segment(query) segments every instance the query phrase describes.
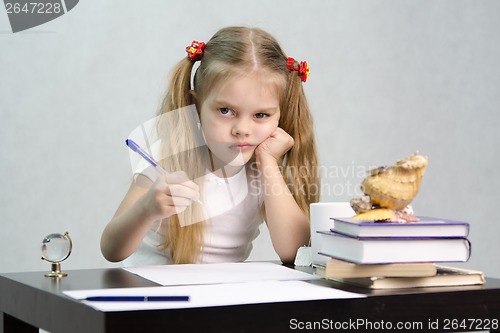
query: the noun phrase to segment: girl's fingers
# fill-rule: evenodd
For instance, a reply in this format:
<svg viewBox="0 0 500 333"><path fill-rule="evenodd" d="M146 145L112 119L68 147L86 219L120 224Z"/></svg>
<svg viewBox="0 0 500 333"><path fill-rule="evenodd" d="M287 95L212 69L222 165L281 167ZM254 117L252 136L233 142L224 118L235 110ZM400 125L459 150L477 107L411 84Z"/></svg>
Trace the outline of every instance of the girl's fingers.
<svg viewBox="0 0 500 333"><path fill-rule="evenodd" d="M173 207L176 213L179 213L183 211L189 206L191 205L193 201L189 199L176 197L170 197L171 203L172 201L171 207Z"/></svg>
<svg viewBox="0 0 500 333"><path fill-rule="evenodd" d="M182 171L178 171L173 173L165 175L165 178L168 184L181 184L187 187L197 191L199 190L199 188L197 184L190 180L186 173Z"/></svg>
<svg viewBox="0 0 500 333"><path fill-rule="evenodd" d="M199 198L199 193L197 189L196 190L189 187L183 184L173 184L175 185L171 185L167 186L165 193L170 196L174 198L182 198L187 199L191 201L197 201Z"/></svg>
<svg viewBox="0 0 500 333"><path fill-rule="evenodd" d="M167 194L167 196L171 197L177 200L178 199L184 199L189 202L195 201L199 199L200 196L198 192L190 188L183 185L170 185L165 189L165 194ZM183 201L178 201L181 202L185 202Z"/></svg>
<svg viewBox="0 0 500 333"><path fill-rule="evenodd" d="M157 180L156 187L162 192L169 196L187 198L193 201L197 201L200 197L198 185L190 180L184 172L178 172L170 174L161 177Z"/></svg>
<svg viewBox="0 0 500 333"><path fill-rule="evenodd" d="M171 174L165 175L158 178L154 185L154 189L156 200L156 207L161 210L161 215L167 216L180 213L185 210L188 206L192 205L194 201L198 201L200 196L199 193L199 187L194 182L190 181L186 174L183 172L177 172Z"/></svg>

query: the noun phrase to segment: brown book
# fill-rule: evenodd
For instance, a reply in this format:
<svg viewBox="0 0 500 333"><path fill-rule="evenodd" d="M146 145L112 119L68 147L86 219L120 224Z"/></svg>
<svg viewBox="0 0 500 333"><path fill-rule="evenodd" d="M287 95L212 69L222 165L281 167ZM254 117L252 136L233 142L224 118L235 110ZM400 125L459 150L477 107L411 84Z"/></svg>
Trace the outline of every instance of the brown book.
<svg viewBox="0 0 500 333"><path fill-rule="evenodd" d="M332 258L324 266L316 265L316 273L326 278L353 278L376 277L421 277L434 276L437 272L436 265L433 263L405 263L383 264L356 264Z"/></svg>
<svg viewBox="0 0 500 333"><path fill-rule="evenodd" d="M437 274L429 277L382 277L360 278L334 278L334 280L344 283L363 287L371 289L396 289L407 288L430 287L456 286L471 285L479 285L484 284L484 273L480 271L437 265Z"/></svg>

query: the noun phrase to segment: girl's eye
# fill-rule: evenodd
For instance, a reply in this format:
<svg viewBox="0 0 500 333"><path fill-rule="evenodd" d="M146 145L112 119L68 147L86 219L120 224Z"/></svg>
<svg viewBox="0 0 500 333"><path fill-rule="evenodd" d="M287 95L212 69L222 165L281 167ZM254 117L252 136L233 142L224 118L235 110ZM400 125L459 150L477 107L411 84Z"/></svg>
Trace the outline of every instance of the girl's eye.
<svg viewBox="0 0 500 333"><path fill-rule="evenodd" d="M254 116L259 119L265 118L270 116L268 115L270 114L262 113L258 113Z"/></svg>
<svg viewBox="0 0 500 333"><path fill-rule="evenodd" d="M218 111L219 111L221 115L229 115L233 112L228 108L224 107L223 108L219 108Z"/></svg>

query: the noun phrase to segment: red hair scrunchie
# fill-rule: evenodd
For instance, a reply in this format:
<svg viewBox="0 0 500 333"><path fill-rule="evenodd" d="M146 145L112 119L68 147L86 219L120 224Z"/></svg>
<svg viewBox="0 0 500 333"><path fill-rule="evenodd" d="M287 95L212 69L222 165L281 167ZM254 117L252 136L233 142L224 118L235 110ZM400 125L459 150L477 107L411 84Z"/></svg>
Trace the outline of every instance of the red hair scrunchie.
<svg viewBox="0 0 500 333"><path fill-rule="evenodd" d="M295 66L294 67L295 59L291 57L288 57L287 62L287 68L291 71L298 71L300 77L302 82L306 82L306 81L310 74L310 70L307 61L303 61L299 62L298 66L299 67Z"/></svg>
<svg viewBox="0 0 500 333"><path fill-rule="evenodd" d="M193 61L196 61L201 60L206 43L202 42L201 42L194 40L193 41L190 45L186 47L186 52L188 53L188 57Z"/></svg>

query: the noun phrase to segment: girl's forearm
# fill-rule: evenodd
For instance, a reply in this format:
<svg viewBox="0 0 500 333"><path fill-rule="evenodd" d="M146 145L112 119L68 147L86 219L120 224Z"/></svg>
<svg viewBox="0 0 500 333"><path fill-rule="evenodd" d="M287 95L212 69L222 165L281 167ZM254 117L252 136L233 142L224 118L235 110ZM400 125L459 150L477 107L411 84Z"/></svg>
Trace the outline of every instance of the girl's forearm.
<svg viewBox="0 0 500 333"><path fill-rule="evenodd" d="M138 247L154 221L146 212L143 205L139 204L135 204L129 209L123 212L116 214L108 224L103 232L101 239L101 251L103 255L108 261L115 262L122 261L131 255Z"/></svg>
<svg viewBox="0 0 500 333"><path fill-rule="evenodd" d="M266 221L274 247L281 260L286 263L294 261L298 247L308 244L310 235L309 224L309 220L306 214L300 209L292 195L282 175L275 159L259 160L259 166L264 194L265 213Z"/></svg>

